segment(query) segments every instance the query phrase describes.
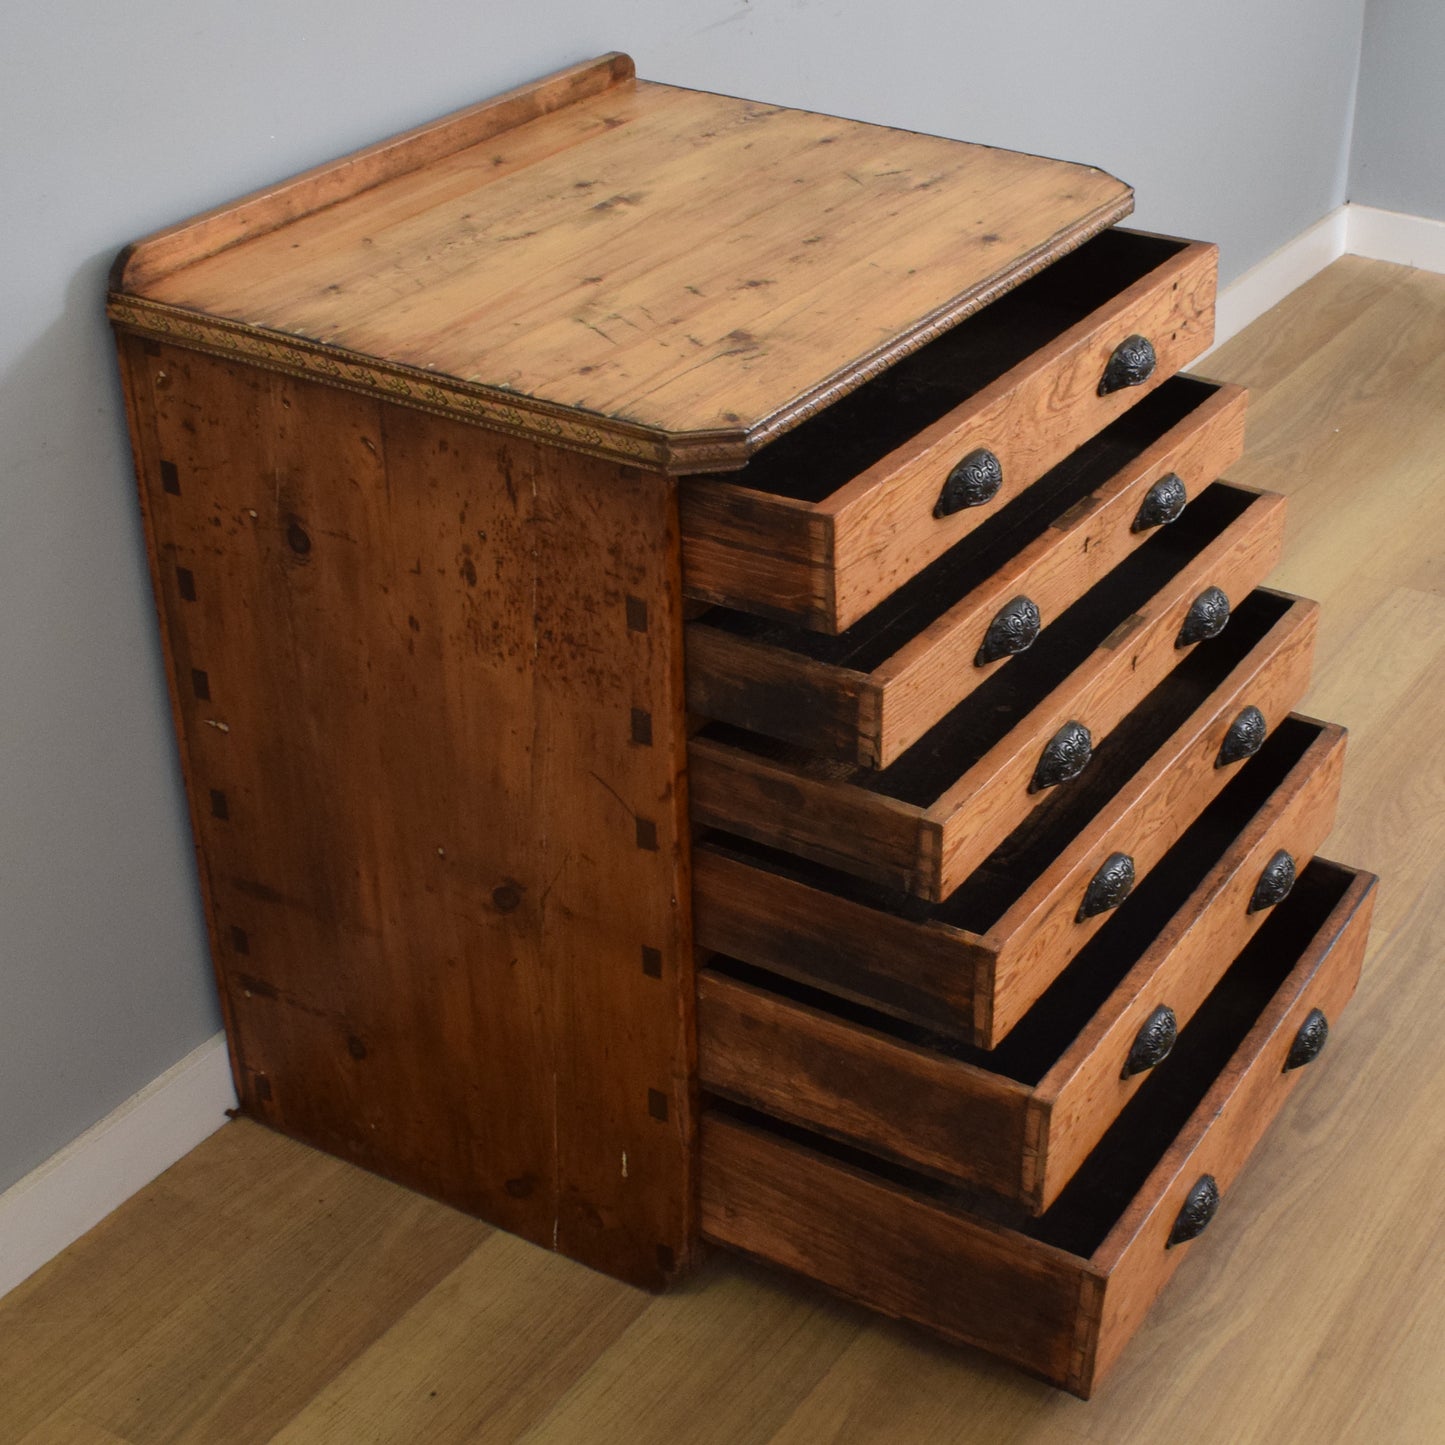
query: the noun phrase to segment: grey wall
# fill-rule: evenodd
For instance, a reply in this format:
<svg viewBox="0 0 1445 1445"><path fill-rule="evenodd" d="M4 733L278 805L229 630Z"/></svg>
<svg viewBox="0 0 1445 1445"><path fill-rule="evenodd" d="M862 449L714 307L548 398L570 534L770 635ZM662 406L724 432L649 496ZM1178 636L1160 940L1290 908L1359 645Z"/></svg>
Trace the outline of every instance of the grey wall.
<svg viewBox="0 0 1445 1445"><path fill-rule="evenodd" d="M1445 220L1445 7L1440 0L1367 0L1355 135L1349 179L1349 200L1398 212Z"/></svg>
<svg viewBox="0 0 1445 1445"><path fill-rule="evenodd" d="M229 6L197 0L54 0L8 8L0 60L0 197L0 438L0 594L0 1187L19 1177L204 1039L219 1024L207 965L102 301L106 263L125 240L255 186L559 66L614 47L632 52L645 76L1097 163L1136 184L1141 224L1221 240L1225 277L1236 274L1342 201L1363 0L1216 0L1208 6L1039 0L1008 6L992 0L615 0L421 0L406 8L375 0L260 0Z"/></svg>

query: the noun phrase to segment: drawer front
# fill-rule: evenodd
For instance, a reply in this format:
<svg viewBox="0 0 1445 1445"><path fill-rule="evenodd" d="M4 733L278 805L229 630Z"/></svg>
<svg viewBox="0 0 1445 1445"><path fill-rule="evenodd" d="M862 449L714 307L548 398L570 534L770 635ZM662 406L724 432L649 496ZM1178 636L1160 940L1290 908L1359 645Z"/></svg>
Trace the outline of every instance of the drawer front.
<svg viewBox="0 0 1445 1445"><path fill-rule="evenodd" d="M830 632L842 631L1155 387L1206 349L1212 337L1217 255L1215 247L1195 243L1181 249L874 464L815 501L712 478L687 480L680 488L685 587L693 596ZM1108 390L1103 382L1122 346L1138 335L1151 341L1153 367L1135 383ZM955 471L980 452L989 454L988 480L973 493L987 498L951 511Z"/></svg>
<svg viewBox="0 0 1445 1445"><path fill-rule="evenodd" d="M957 733L996 725L964 711L983 713L990 694L981 692L938 726L943 739L926 738L890 772L836 777L806 760L777 762L763 751L700 734L690 742L691 803L694 822L727 830L936 902L951 893L1029 813L1058 776L1041 781L1066 732L1094 747L1180 659L1183 631L1208 597L1242 598L1267 574L1278 558L1283 532L1283 498L1255 493L1245 509L1074 668L959 774L950 772Z"/></svg>
<svg viewBox="0 0 1445 1445"><path fill-rule="evenodd" d="M1251 905L1270 864L1283 850L1302 871L1328 836L1334 824L1346 748L1343 728L1321 725L1317 737L1267 803L1247 824L1221 859L1040 1084L1033 1105L1038 1115L1029 1133L1038 1144L1025 1169L1024 1193L1044 1208L1056 1198L1136 1090L1151 1068L1146 1030L1158 1008L1168 1008L1177 1028L1184 1028L1228 966L1269 915L1271 904Z"/></svg>
<svg viewBox="0 0 1445 1445"><path fill-rule="evenodd" d="M1125 418L1132 434L1157 435L1101 485L1082 493L1069 476L1102 470L1079 453L1039 485L1060 498L1053 515L1034 504L1025 513L1007 509L994 519L1001 535L981 533L919 575L843 637L825 640L799 629L749 625L736 614L709 614L687 626L687 692L690 711L807 748L820 755L871 767L885 767L1006 661L1006 654L991 656L990 631L1007 607L1023 599L1043 629L1147 538L1154 529L1141 523L1141 509L1167 498L1197 495L1241 454L1246 396L1241 387L1216 387L1180 378L1158 399L1172 404L1165 418L1150 429L1151 406L1138 407ZM1090 444L1102 459L1116 455L1122 443L1102 437ZM1194 403L1179 421L1171 387Z"/></svg>
<svg viewBox="0 0 1445 1445"><path fill-rule="evenodd" d="M1174 1029L1182 1029L1269 912L1250 904L1267 864L1284 848L1302 870L1332 827L1344 753L1344 730L1294 719L1295 730L1313 737L1258 812L1244 820L1239 837L1187 898L1091 1020L1078 1019L1081 1031L1035 1087L993 1070L989 1056L963 1061L890 1030L882 1018L862 1019L786 994L775 978L718 960L699 976L699 1071L704 1089L922 1171L980 1187L1039 1211L1049 1206L1164 1054L1130 1055L1149 1017L1161 1004L1171 1009ZM1048 1005L1053 1012L1071 1007L1068 995Z"/></svg>
<svg viewBox="0 0 1445 1445"><path fill-rule="evenodd" d="M1306 1068L1298 1059L1309 1052L1299 1047L1317 1009L1333 1027L1356 990L1365 954L1377 881L1371 873L1356 872L1325 926L1312 939L1297 966L1219 1079L1099 1250L1094 1262L1108 1278L1092 1361L1084 1361L1085 1371L1101 1378L1118 1357L1189 1247L1168 1244L1192 1191L1205 1175L1212 1177L1227 1209L1229 1188Z"/></svg>
<svg viewBox="0 0 1445 1445"><path fill-rule="evenodd" d="M694 850L694 911L697 941L702 945L902 1019L992 1048L1002 1039L1104 918L1077 920L1078 901L1099 860L1119 846L1137 847L1154 827L1180 833L1194 815L1174 817L1154 800L1170 798L1181 758L1216 758L1234 720L1247 704L1258 706L1271 726L1298 700L1306 684L1318 612L1312 603L1262 592L1256 598L1271 602L1277 618L1206 699L1163 743L1119 793L1087 818L1077 834L1032 880L1018 884L1019 901L996 921L986 912L969 926L957 920L957 909L903 908L841 874L824 875L786 859L747 861L705 841ZM1224 782L1235 767L1215 768L1209 763L1207 785Z"/></svg>
<svg viewBox="0 0 1445 1445"><path fill-rule="evenodd" d="M1190 1193L1207 1173L1223 1195L1302 1073L1285 1062L1315 1008L1333 1023L1357 984L1371 910L1373 877L1320 863L1316 870L1333 870L1327 914L1291 957L1293 966L1211 1083L1199 1082L1204 1094L1100 1240L1080 1251L1056 1242L1090 1226L1088 1202L1063 1219L1046 1215L1036 1226L1009 1227L867 1166L860 1156L844 1156L713 1109L701 1125L702 1232L712 1241L797 1272L889 1315L921 1323L948 1338L983 1347L1085 1397L1115 1359L1182 1258L1198 1245L1170 1241Z"/></svg>
<svg viewBox="0 0 1445 1445"><path fill-rule="evenodd" d="M988 932L994 943L988 1026L1001 1034L1017 1020L1082 945L1108 919L1110 897L1099 898L1099 884L1119 858L1126 858L1136 887L1234 775L1242 758L1221 764L1221 755L1241 733L1240 721L1250 709L1272 730L1304 695L1310 678L1318 619L1317 605L1300 600L1292 610L1296 625L1258 650L1257 665L1238 668L1122 789L1098 809L1040 877ZM1264 733L1250 730L1246 746L1259 747Z"/></svg>

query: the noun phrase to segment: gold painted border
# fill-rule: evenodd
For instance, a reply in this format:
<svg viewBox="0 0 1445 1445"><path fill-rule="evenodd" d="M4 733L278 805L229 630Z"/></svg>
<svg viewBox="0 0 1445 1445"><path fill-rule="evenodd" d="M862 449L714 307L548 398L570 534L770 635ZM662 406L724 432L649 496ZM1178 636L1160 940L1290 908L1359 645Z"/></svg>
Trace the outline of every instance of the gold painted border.
<svg viewBox="0 0 1445 1445"><path fill-rule="evenodd" d="M643 428L589 422L560 408L483 385L440 376L342 349L112 291L106 312L113 323L130 331L392 401L611 460L661 471L704 471L710 466L738 467L747 455L742 434L730 441L716 435L681 440Z"/></svg>

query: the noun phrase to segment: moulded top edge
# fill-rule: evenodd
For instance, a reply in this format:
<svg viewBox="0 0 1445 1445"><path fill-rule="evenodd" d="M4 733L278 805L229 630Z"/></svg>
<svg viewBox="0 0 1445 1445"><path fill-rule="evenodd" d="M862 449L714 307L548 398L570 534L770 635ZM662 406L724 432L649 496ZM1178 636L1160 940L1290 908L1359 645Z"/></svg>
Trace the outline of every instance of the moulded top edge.
<svg viewBox="0 0 1445 1445"><path fill-rule="evenodd" d="M391 372L504 399L522 414L566 415L601 435L651 438L652 464L677 472L741 467L750 453L1131 211L1131 189L1096 168L636 79L629 58L614 54L568 69L160 232L121 253L112 280L116 303L129 297L162 311L287 343L368 359Z"/></svg>

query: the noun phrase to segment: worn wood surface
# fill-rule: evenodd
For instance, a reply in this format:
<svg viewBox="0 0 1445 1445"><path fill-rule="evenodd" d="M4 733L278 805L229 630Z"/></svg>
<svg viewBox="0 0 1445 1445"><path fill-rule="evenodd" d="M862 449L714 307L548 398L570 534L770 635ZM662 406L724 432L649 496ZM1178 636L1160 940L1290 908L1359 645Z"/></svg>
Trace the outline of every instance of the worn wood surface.
<svg viewBox="0 0 1445 1445"><path fill-rule="evenodd" d="M1096 169L635 79L626 57L607 57L435 127L440 143L387 144L312 174L302 185L241 204L165 243L144 244L121 278L134 326L192 325L209 345L240 344L235 332L199 318L237 322L270 347L271 364L311 371L331 352L358 385L395 383L421 403L452 410L485 407L491 425L510 407L514 429L558 437L560 416L572 445L686 469L740 464L755 446L1128 212L1130 189ZM213 235L224 227L231 242L215 250Z"/></svg>
<svg viewBox="0 0 1445 1445"><path fill-rule="evenodd" d="M1180 659L1176 638L1193 601L1206 586L1219 586L1236 604L1274 567L1283 537L1283 499L1263 494L1165 582L1141 609L1120 617L1118 627L981 757L954 776L940 759L937 793L923 802L905 801L889 791L893 780L886 772L876 781L841 764L830 769L776 758L701 734L688 745L693 819L935 901L949 895L1041 800L1029 788L1043 748L1068 721L1088 726L1096 747L1119 721ZM1012 665L1033 662L1028 653Z"/></svg>
<svg viewBox="0 0 1445 1445"><path fill-rule="evenodd" d="M1215 247L1198 243L1185 247L891 453L816 504L759 492L742 479L695 478L683 484L684 579L691 596L786 618L825 632L840 632L1152 389L1205 350L1212 336L1217 257ZM939 518L933 514L944 482L956 462L980 446L993 452L1002 466L1003 484L992 501ZM1146 384L1099 396L1099 382L1114 348L1133 333L1146 333L1155 340L1159 366Z"/></svg>
<svg viewBox="0 0 1445 1445"><path fill-rule="evenodd" d="M692 1026L675 512L667 480L511 440L274 373L128 337L123 342L159 596L217 967L243 1107L258 1119L635 1282L660 1284L685 1264L690 1232Z"/></svg>
<svg viewBox="0 0 1445 1445"><path fill-rule="evenodd" d="M1008 1078L962 1063L938 1051L860 1024L709 968L699 974L699 1083L706 1090L928 1172L970 1182L1005 1196L1018 1197L1031 1089Z"/></svg>
<svg viewBox="0 0 1445 1445"><path fill-rule="evenodd" d="M1079 948L1107 920L1102 916L1080 921L1076 916L1082 891L1102 860L1118 849L1138 848L1140 878L1230 775L1213 767L1224 734L1242 706L1252 702L1275 723L1298 701L1308 681L1318 608L1296 598L1214 689L1113 796L1102 800L1053 860L1025 883L1018 899L990 926L970 930L930 910L922 919L900 915L865 902L845 879L823 888L728 855L724 846L703 841L694 852L695 923L699 944L990 1048L1005 1036Z"/></svg>
<svg viewBox="0 0 1445 1445"><path fill-rule="evenodd" d="M1075 1366L1086 1262L1000 1226L958 1212L751 1126L710 1111L702 1120L702 1211L705 1234L718 1243L820 1282L887 1315L922 1322L947 1337L972 1343L986 1341L991 1352L1059 1382L1068 1379Z"/></svg>
<svg viewBox="0 0 1445 1445"><path fill-rule="evenodd" d="M1310 710L1351 726L1350 757L1331 854L1370 861L1385 876L1361 987L1316 1076L1308 1069L1270 1136L1232 1188L1217 1221L1087 1406L987 1357L839 1303L816 1288L719 1252L692 1283L657 1299L494 1233L433 1203L243 1121L229 1125L0 1304L0 1433L22 1440L141 1445L188 1438L184 1421L214 1415L188 1436L215 1445L262 1441L291 1424L292 1438L340 1445L521 1439L553 1445L767 1445L1153 1445L1159 1441L1434 1445L1445 1433L1445 1286L1435 1202L1442 1186L1445 999L1435 987L1445 919L1445 736L1438 727L1439 680L1445 667L1445 540L1438 500L1445 426L1445 278L1345 257L1208 361L1209 371L1252 386L1250 448L1235 475L1291 494L1287 552L1274 580L1325 602Z"/></svg>
<svg viewBox="0 0 1445 1445"><path fill-rule="evenodd" d="M919 922L841 892L826 889L730 854L722 847L702 840L693 851L695 924L698 946L744 960L902 1018L952 1031L981 1043L993 1041L975 1025L992 971L992 953L983 938L941 922Z"/></svg>
<svg viewBox="0 0 1445 1445"><path fill-rule="evenodd" d="M126 248L118 258L110 279L113 290L138 295L172 272L352 198L379 185L416 172L462 150L492 140L524 124L634 79L635 71L629 56L614 52L565 69L300 174L145 237Z"/></svg>
<svg viewBox="0 0 1445 1445"><path fill-rule="evenodd" d="M820 660L784 639L738 635L702 616L686 628L688 705L694 712L806 747L823 755L867 766L885 767L1005 662L975 665L990 623L1004 605L1021 594L1035 603L1045 626L1152 534L1131 529L1143 497L1160 478L1174 472L1195 497L1237 458L1243 447L1245 392L1226 386L1213 393L1088 497L1070 506L1016 549L988 580L970 588L882 662L867 669ZM871 625L870 617L853 630L861 633Z"/></svg>
<svg viewBox="0 0 1445 1445"><path fill-rule="evenodd" d="M1317 1006L1335 1021L1358 980L1372 904L1373 875L1359 874L1310 944L1122 1218L1093 1255L1080 1257L1003 1226L952 1211L884 1180L718 1114L705 1114L701 1127L703 1228L708 1237L823 1282L890 1315L920 1321L952 1338L979 1344L1085 1397L1109 1368L1188 1249L1164 1247L1187 1192L1202 1173L1212 1173L1226 1190L1301 1075L1282 1071L1285 1054L1306 1014Z"/></svg>

